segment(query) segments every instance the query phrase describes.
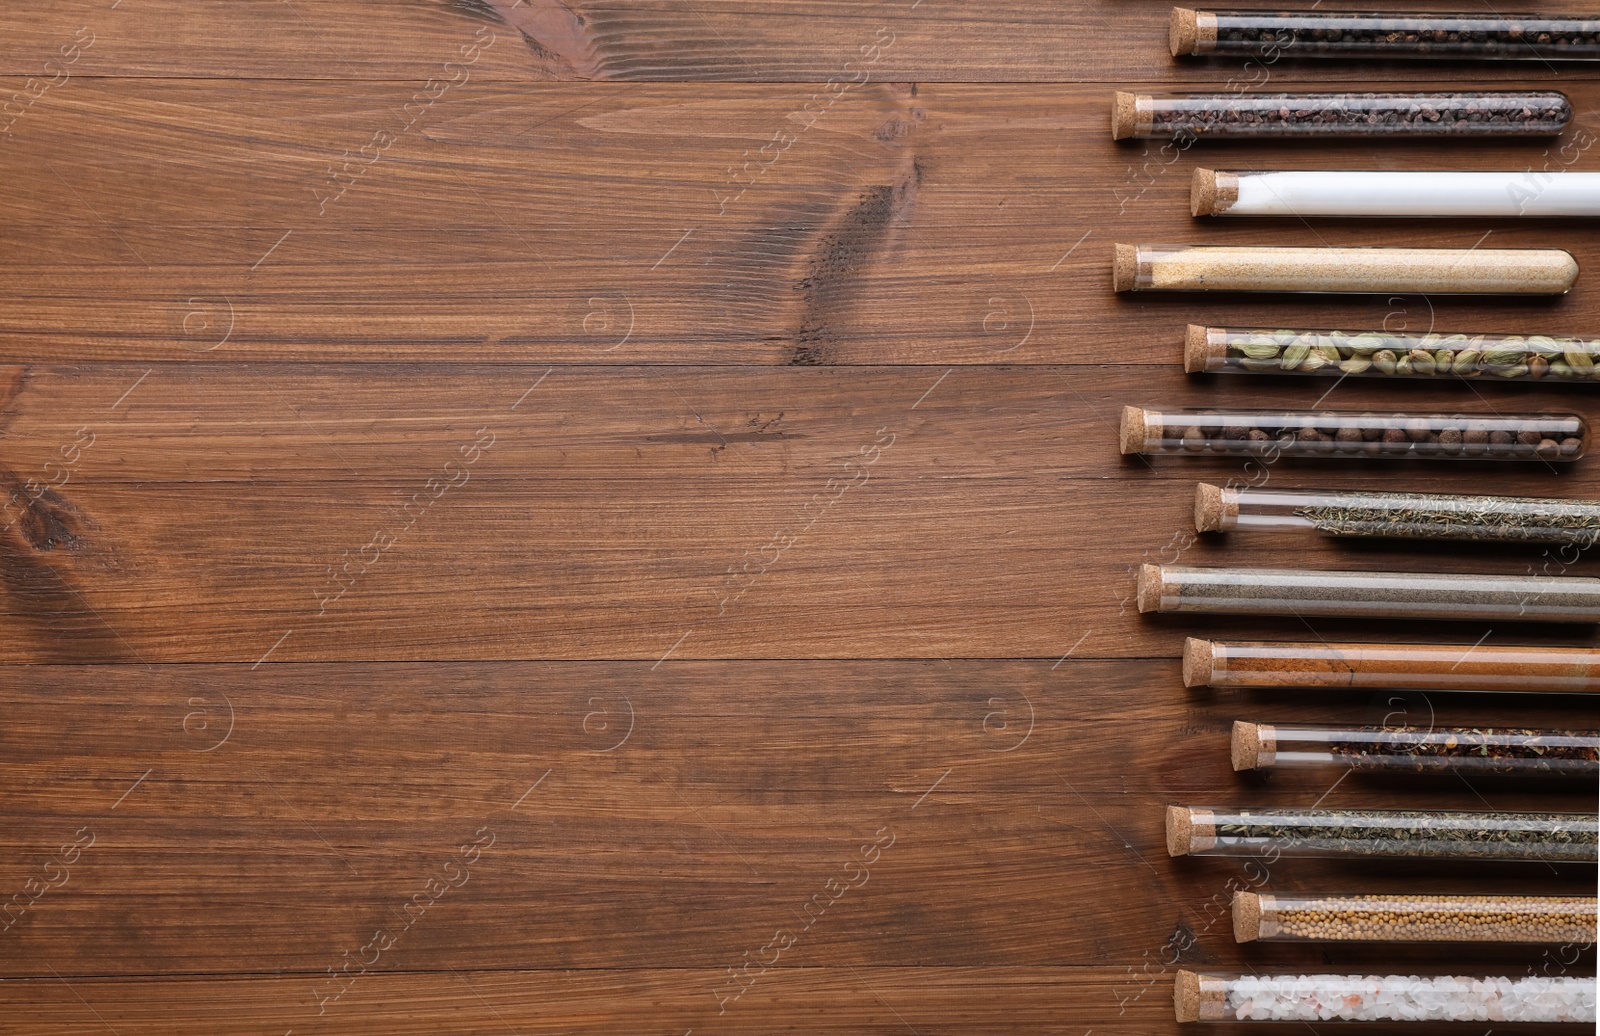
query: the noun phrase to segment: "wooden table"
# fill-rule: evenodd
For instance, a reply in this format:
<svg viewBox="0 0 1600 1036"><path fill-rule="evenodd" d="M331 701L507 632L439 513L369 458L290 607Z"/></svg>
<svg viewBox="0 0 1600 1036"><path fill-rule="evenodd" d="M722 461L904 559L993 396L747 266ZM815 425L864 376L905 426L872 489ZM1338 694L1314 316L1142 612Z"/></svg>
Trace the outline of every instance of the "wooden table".
<svg viewBox="0 0 1600 1036"><path fill-rule="evenodd" d="M1600 241L1592 226L1551 221L1191 221L1186 210L1191 168L1600 168L1600 84L1591 70L1532 62L1480 67L1170 60L1164 5L1126 0L559 3L555 0L37 0L0 11L6 113L0 149L0 467L12 502L0 546L0 893L28 906L0 940L0 1032L23 1033L1013 1033L1170 1033L1174 967L1590 972L1593 950L1235 946L1226 904L1233 889L1592 891L1594 869L1169 860L1160 837L1167 803L1592 809L1594 788L1231 773L1225 754L1231 720L1595 725L1586 702L1498 697L1185 691L1176 660L1184 635L1587 643L1588 629L1141 618L1130 596L1140 561L1596 574L1536 552L1335 548L1299 535L1196 540L1188 516L1196 478L1251 477L1235 463L1120 458L1113 425L1123 404L1311 406L1333 382L1185 377L1178 362L1184 323L1600 334ZM1579 115L1563 142L1149 147L1109 139L1114 88L1255 90L1490 83L1567 89ZM1588 272L1562 300L1117 297L1108 288L1114 241L1567 247ZM1283 463L1259 474L1276 486L1410 487L1596 496L1600 458L1570 468ZM1325 406L1595 411L1581 389L1346 382Z"/></svg>

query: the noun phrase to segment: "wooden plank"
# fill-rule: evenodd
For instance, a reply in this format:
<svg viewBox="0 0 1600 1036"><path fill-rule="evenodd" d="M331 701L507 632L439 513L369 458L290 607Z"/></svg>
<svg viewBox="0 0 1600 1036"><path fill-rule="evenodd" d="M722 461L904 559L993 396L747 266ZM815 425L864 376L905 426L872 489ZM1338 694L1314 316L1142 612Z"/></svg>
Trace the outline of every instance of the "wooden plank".
<svg viewBox="0 0 1600 1036"><path fill-rule="evenodd" d="M1511 706L1527 725L1572 723L1575 702L1438 695L1287 696L1182 690L1175 665L1069 659L1065 662L587 663L6 667L1 673L9 820L0 838L0 889L21 890L54 859L50 889L3 934L8 978L287 973L298 977L286 999L297 1006L380 927L398 942L377 971L724 969L787 927L798 937L785 967L1079 968L1098 963L1131 973L1186 938L1185 958L1221 967L1416 964L1522 969L1540 960L1540 948L1481 950L1366 948L1236 947L1225 907L1233 888L1382 890L1419 880L1440 891L1517 885L1577 893L1592 886L1592 868L1166 858L1162 816L1167 803L1585 810L1590 788L1492 780L1347 778L1323 771L1242 778L1228 768L1228 725L1235 716L1309 722L1489 723ZM1057 1003L1094 1007L1095 979L1077 977ZM453 886L413 914L403 906L433 878ZM1 1015L15 1019L18 982L0 984ZM804 904L826 888L827 910L808 915ZM704 983L686 999L716 1008ZM287 1005L281 1026L302 1024ZM483 841L468 861L458 847ZM81 846L61 864L60 845Z"/></svg>
<svg viewBox="0 0 1600 1036"><path fill-rule="evenodd" d="M777 368L681 369L302 366L261 371L242 365L164 364L17 368L5 427L11 468L0 657L10 661L225 661L377 659L747 657L1057 657L1082 635L1092 656L1175 656L1183 633L1307 635L1298 621L1139 617L1131 599L1133 572L1141 561L1396 568L1404 553L1291 535L1198 541L1190 530L1194 480L1457 490L1463 478L1490 478L1503 493L1596 495L1592 466L1284 463L1270 467L1219 460L1120 458L1114 428L1122 404L1304 406L1314 402L1301 387L1238 377L1195 385L1174 374L1157 383L1137 368ZM1504 412L1561 405L1530 391L1400 385L1383 394L1342 386L1324 403ZM1405 563L1423 569L1589 574L1594 562L1524 550L1472 556L1444 546ZM1470 642L1487 631L1468 623L1373 630L1348 620L1316 623L1323 636L1437 634ZM1591 628L1499 628L1496 637L1592 640Z"/></svg>
<svg viewBox="0 0 1600 1036"><path fill-rule="evenodd" d="M495 33L494 42L465 68L482 80L822 81L865 73L884 81L1114 81L1123 78L1171 80L1198 73L1247 88L1259 87L1293 64L1329 80L1361 78L1357 63L1278 60L1270 52L1252 60L1175 61L1168 55L1168 5L1091 2L1045 5L1029 0L1002 0L979 9L956 0L771 0L756 6L729 0L632 0L627 4L541 0L229 0L147 0L137 7L12 5L0 19L0 72L23 75L60 74L45 64L72 40L91 41L66 69L76 76L162 76L228 79L360 80L449 78L458 71L442 67L480 30ZM1571 66L1532 61L1483 64L1473 76L1491 80L1546 73L1566 79L1584 74ZM1384 69L1391 81L1422 80L1462 64L1393 63ZM1454 10L1446 0L1378 4L1401 10ZM1498 10L1550 10L1553 4L1514 0ZM1274 7L1270 0L1248 0L1233 7Z"/></svg>
<svg viewBox="0 0 1600 1036"><path fill-rule="evenodd" d="M1306 166L1307 151L1293 146L1163 148L1113 144L1107 130L1110 91L1102 86L914 86L873 83L845 95L806 129L808 90L790 86L463 85L418 114L403 115L415 89L408 83L326 85L264 82L230 93L203 81L84 80L50 96L17 122L0 154L0 359L286 361L775 364L1173 363L1184 322L1595 333L1600 244L1561 221L1194 221L1187 214L1188 179L1193 165ZM1113 240L1459 247L1568 247L1590 273L1563 299L1118 297L1108 289ZM1572 82L1581 117L1560 143L1319 146L1316 163L1336 166L1600 169L1600 85Z"/></svg>

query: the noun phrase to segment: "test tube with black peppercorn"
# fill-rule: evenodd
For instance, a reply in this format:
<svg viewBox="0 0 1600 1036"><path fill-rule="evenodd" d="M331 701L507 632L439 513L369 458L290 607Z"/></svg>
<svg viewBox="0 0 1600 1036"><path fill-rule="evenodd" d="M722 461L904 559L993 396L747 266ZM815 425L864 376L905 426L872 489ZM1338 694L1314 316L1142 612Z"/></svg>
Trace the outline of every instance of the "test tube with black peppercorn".
<svg viewBox="0 0 1600 1036"><path fill-rule="evenodd" d="M1240 943L1253 941L1547 943L1582 943L1594 940L1598 900L1594 896L1464 895L1364 895L1259 893L1238 891L1233 896L1232 915L1235 938Z"/></svg>
<svg viewBox="0 0 1600 1036"><path fill-rule="evenodd" d="M1164 411L1127 406L1122 413L1120 445L1123 454L1255 456L1302 458L1465 459L1564 462L1578 459L1585 452L1589 428L1576 414L1403 414L1342 411L1197 410Z"/></svg>
<svg viewBox="0 0 1600 1036"><path fill-rule="evenodd" d="M1197 486L1194 513L1195 527L1200 532L1253 531L1303 529L1343 538L1431 539L1588 548L1600 540L1600 501L1339 490L1283 490L1217 486L1202 483Z"/></svg>
<svg viewBox="0 0 1600 1036"><path fill-rule="evenodd" d="M1137 577L1136 599L1139 612L1251 615L1305 618L1309 616L1520 622L1600 623L1600 577L1439 573L1342 571L1263 568L1218 568L1144 564Z"/></svg>
<svg viewBox="0 0 1600 1036"><path fill-rule="evenodd" d="M1600 60L1600 18L1592 16L1521 14L1506 16L1490 11L1462 13L1382 13L1315 10L1291 11L1201 11L1173 8L1168 39L1173 56L1229 55L1275 60L1284 57L1372 58L1376 59L1435 58L1511 60Z"/></svg>
<svg viewBox="0 0 1600 1036"><path fill-rule="evenodd" d="M1339 767L1352 770L1475 775L1549 776L1592 779L1600 774L1600 733L1589 731L1550 731L1515 728L1420 728L1401 726L1332 728L1234 722L1231 757L1235 771L1306 767Z"/></svg>
<svg viewBox="0 0 1600 1036"><path fill-rule="evenodd" d="M1255 329L1187 326L1184 357L1186 372L1380 378L1465 379L1600 386L1600 338L1537 335L1434 333L1416 335L1371 331L1349 333L1333 330Z"/></svg>
<svg viewBox="0 0 1600 1036"><path fill-rule="evenodd" d="M1182 673L1186 687L1408 689L1421 690L1551 693L1600 693L1600 651L1593 648L1477 643L1367 643L1219 641L1188 637L1184 645Z"/></svg>
<svg viewBox="0 0 1600 1036"><path fill-rule="evenodd" d="M1516 91L1512 92L1258 94L1234 92L1207 94L1148 95L1117 92L1113 112L1113 138L1295 137L1328 136L1392 137L1556 136L1563 131L1573 116L1572 104L1564 94L1552 91Z"/></svg>
<svg viewBox="0 0 1600 1036"><path fill-rule="evenodd" d="M1224 809L1170 806L1165 820L1169 855L1325 857L1397 857L1507 861L1596 862L1600 818L1586 813L1324 809Z"/></svg>

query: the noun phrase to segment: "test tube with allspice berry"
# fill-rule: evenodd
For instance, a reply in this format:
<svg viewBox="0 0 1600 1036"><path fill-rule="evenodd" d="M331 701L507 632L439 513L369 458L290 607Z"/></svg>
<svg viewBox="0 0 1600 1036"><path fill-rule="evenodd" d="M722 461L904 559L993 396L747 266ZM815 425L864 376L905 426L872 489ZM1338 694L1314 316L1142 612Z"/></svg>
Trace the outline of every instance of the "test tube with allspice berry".
<svg viewBox="0 0 1600 1036"><path fill-rule="evenodd" d="M1432 691L1559 693L1600 693L1600 651L1595 648L1477 643L1382 643L1218 641L1190 637L1186 639L1181 670L1187 687L1406 689Z"/></svg>

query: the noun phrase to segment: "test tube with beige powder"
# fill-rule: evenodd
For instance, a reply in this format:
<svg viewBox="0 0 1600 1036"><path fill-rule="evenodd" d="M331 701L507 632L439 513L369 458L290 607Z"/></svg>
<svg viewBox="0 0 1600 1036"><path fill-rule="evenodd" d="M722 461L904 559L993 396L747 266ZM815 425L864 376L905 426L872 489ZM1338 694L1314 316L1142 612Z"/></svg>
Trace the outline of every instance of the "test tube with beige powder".
<svg viewBox="0 0 1600 1036"><path fill-rule="evenodd" d="M1580 271L1572 254L1560 249L1481 249L1300 247L1244 245L1161 245L1117 243L1113 255L1113 286L1115 291L1205 291L1321 293L1561 295L1571 289Z"/></svg>
<svg viewBox="0 0 1600 1036"><path fill-rule="evenodd" d="M1597 903L1595 896L1473 895L1364 895L1234 892L1231 917L1237 942L1393 942L1520 943L1579 944L1595 939Z"/></svg>
<svg viewBox="0 0 1600 1036"><path fill-rule="evenodd" d="M1600 693L1600 651L1594 648L1529 645L1382 643L1216 641L1187 637L1183 652L1182 675L1187 687L1397 689L1496 692L1569 693Z"/></svg>

